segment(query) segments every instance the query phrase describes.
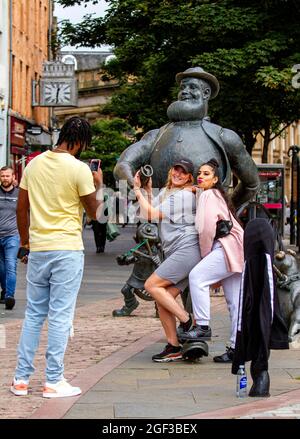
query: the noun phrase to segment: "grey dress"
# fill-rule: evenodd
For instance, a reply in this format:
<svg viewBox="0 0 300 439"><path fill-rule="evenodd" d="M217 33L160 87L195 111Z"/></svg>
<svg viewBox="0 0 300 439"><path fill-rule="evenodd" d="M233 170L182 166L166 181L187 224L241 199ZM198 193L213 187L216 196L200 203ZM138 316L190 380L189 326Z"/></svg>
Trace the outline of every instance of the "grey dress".
<svg viewBox="0 0 300 439"><path fill-rule="evenodd" d="M163 213L164 219L159 222L159 232L162 243L165 258L164 262L154 271L158 276L169 281L182 291L188 286L188 276L191 270L201 259L200 252L198 234L195 228L196 198L192 192L182 189L180 190L168 191L164 188L155 199L153 205Z"/></svg>

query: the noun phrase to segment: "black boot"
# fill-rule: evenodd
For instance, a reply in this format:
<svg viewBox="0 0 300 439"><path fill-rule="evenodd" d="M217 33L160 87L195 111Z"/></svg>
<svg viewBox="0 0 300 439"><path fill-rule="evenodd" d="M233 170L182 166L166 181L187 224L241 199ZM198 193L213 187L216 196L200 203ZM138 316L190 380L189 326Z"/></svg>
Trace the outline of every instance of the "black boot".
<svg viewBox="0 0 300 439"><path fill-rule="evenodd" d="M14 297L7 297L5 300L5 309L7 310L11 310L13 309L15 305L15 301Z"/></svg>
<svg viewBox="0 0 300 439"><path fill-rule="evenodd" d="M136 298L135 294L132 292L132 288L127 284L125 284L121 291L124 296L124 300L125 302L124 306L120 309L113 310L112 315L115 317L121 317L128 316L138 307L139 303Z"/></svg>
<svg viewBox="0 0 300 439"><path fill-rule="evenodd" d="M232 363L234 355L235 350L231 347L226 347L226 352L221 355L213 357L213 361L217 363Z"/></svg>
<svg viewBox="0 0 300 439"><path fill-rule="evenodd" d="M254 371L251 367L250 369L251 374L253 381L253 383L248 395L251 397L269 397L270 395L269 391L270 385L270 381L269 374L267 370L258 371Z"/></svg>

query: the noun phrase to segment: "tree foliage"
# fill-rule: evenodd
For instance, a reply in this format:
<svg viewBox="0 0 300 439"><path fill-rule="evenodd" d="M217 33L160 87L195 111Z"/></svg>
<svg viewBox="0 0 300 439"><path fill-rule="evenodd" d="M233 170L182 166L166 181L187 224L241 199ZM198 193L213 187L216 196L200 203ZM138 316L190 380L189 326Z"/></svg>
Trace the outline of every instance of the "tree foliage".
<svg viewBox="0 0 300 439"><path fill-rule="evenodd" d="M108 44L114 47L116 59L106 65L107 77L119 77L121 86L106 110L128 120L131 125L140 127L145 131L166 123L166 109L177 93L174 77L176 73L192 66L199 65L217 77L220 82L221 90L219 96L210 103L209 113L213 121L239 132L251 153L258 132L265 132L265 158L271 135L278 135L283 127L300 118L300 91L292 87L292 66L300 62L300 6L297 0L111 0L105 17L85 17L83 24L64 23L61 28L62 39L74 45L88 45L92 47L102 44ZM59 0L61 4L68 6L88 2L88 0Z"/></svg>
<svg viewBox="0 0 300 439"><path fill-rule="evenodd" d="M103 172L104 182L108 187L114 188L115 183L113 175L113 169L120 155L125 148L135 140L135 132L128 122L118 118L110 120L106 119L99 120L92 125L92 131L93 135L91 145L89 149L81 154L81 159L85 161L96 158L97 159L101 159L101 168Z"/></svg>

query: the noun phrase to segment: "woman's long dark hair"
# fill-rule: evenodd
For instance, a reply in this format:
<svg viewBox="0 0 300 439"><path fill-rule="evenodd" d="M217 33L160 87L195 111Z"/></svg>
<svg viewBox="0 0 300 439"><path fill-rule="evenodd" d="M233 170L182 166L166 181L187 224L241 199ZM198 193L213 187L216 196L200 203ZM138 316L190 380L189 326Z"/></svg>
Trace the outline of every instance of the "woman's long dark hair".
<svg viewBox="0 0 300 439"><path fill-rule="evenodd" d="M237 221L241 224L241 220L237 217L235 208L229 196L222 185L220 172L219 169L219 164L216 159L212 158L208 162L204 163L200 166L200 168L204 165L210 166L214 173L214 175L219 179L213 187L213 189L217 189L220 193L224 200L227 206L231 213Z"/></svg>

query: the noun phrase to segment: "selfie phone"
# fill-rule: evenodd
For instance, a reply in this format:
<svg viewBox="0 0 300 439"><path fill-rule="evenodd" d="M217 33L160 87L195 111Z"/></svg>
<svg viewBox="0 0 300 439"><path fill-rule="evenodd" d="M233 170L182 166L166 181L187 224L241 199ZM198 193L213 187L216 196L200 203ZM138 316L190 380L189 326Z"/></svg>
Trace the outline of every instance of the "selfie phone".
<svg viewBox="0 0 300 439"><path fill-rule="evenodd" d="M101 164L101 160L99 159L92 159L90 162L90 168L93 173L93 171L97 172L99 169Z"/></svg>
<svg viewBox="0 0 300 439"><path fill-rule="evenodd" d="M18 251L17 257L18 259L22 259L23 257L28 256L28 255L30 251L28 248L24 247L20 247Z"/></svg>

